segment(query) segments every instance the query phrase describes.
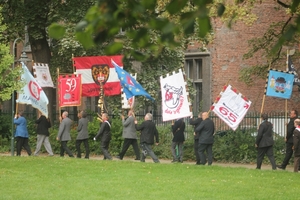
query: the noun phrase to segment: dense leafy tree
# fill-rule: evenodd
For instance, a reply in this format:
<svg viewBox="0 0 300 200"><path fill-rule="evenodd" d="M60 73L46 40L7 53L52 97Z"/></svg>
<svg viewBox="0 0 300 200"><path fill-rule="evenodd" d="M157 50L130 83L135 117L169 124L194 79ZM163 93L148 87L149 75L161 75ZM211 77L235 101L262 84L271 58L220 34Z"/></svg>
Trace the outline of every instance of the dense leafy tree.
<svg viewBox="0 0 300 200"><path fill-rule="evenodd" d="M13 56L10 53L10 48L9 43L6 42L4 35L7 31L7 27L4 25L0 25L0 75L1 73L0 80L0 101L2 101L10 99L13 92L13 91L18 89L21 87L20 82L16 81L18 78L20 74L20 69L16 68L12 70L11 66L14 60ZM0 14L0 22L2 21L2 17Z"/></svg>

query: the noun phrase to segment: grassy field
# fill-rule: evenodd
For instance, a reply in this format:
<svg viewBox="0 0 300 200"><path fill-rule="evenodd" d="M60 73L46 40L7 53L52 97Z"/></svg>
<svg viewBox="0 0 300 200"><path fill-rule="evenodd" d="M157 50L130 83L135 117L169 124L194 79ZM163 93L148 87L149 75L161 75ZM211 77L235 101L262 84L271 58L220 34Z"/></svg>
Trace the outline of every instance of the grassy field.
<svg viewBox="0 0 300 200"><path fill-rule="evenodd" d="M78 159L54 157L20 157L0 156L0 180L1 188L0 199L10 200L11 199L24 199L28 200L35 199L103 199L126 200L145 199L149 200L156 199L160 200L181 199L186 200L215 199L299 199L300 174L279 170L274 171L270 170L259 170L243 168L236 168L216 166L199 166L188 164L144 163L129 161L123 161L115 160L111 161Z"/></svg>

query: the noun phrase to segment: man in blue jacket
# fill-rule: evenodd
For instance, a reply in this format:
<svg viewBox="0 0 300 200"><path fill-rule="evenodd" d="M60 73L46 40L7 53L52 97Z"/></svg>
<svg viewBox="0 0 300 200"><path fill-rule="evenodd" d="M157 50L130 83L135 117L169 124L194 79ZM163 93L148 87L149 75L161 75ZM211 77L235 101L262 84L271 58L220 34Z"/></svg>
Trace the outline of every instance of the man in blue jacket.
<svg viewBox="0 0 300 200"><path fill-rule="evenodd" d="M14 119L14 123L16 126L15 134L16 140L17 157L18 156L20 156L22 147L26 150L29 156L32 154L31 149L28 143L29 134L27 128L27 123L26 119L22 116L23 114L23 112L19 112L19 113L15 115Z"/></svg>

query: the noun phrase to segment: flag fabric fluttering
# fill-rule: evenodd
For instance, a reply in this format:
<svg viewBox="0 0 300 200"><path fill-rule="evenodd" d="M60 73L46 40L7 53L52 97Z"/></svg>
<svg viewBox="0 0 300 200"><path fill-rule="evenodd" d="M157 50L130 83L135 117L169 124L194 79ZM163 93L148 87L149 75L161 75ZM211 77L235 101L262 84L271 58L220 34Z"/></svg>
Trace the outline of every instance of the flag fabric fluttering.
<svg viewBox="0 0 300 200"><path fill-rule="evenodd" d="M234 130L236 130L241 122L248 111L250 107L251 103L246 97L242 96L242 94L237 92L234 88L230 85L224 87L223 91L221 92L219 96L211 107L211 110L221 119L231 128Z"/></svg>
<svg viewBox="0 0 300 200"><path fill-rule="evenodd" d="M166 77L160 77L161 94L162 98L162 115L163 121L168 121L172 120L191 116L190 106L190 102L188 100L188 93L186 89L186 82L185 82L182 70L180 69L178 73L173 72L173 74L169 76L168 74Z"/></svg>
<svg viewBox="0 0 300 200"><path fill-rule="evenodd" d="M294 80L293 85L297 85L300 86L300 80L297 73L295 67L294 69L294 65L291 58L291 55L288 55L288 69L289 73L293 73L294 75Z"/></svg>
<svg viewBox="0 0 300 200"><path fill-rule="evenodd" d="M57 85L58 91L58 95L59 105L60 107L73 106L80 106L81 104L81 87L82 89L81 82L81 77L80 73L79 75L69 74L71 75L60 75L58 78L58 87Z"/></svg>
<svg viewBox="0 0 300 200"><path fill-rule="evenodd" d="M150 94L148 94L145 90L129 73L124 70L112 59L111 58L111 62L115 68L115 69L120 81L123 88L123 92L125 93L127 99L129 99L134 96L144 96L149 99L153 101L154 101Z"/></svg>
<svg viewBox="0 0 300 200"><path fill-rule="evenodd" d="M18 98L15 102L23 104L28 104L37 109L44 115L48 118L48 108L47 106L49 102L47 97L45 93L33 76L28 69L26 65L22 62L21 64L22 64L23 73L21 77L21 80L25 82L25 86L19 91L18 92Z"/></svg>
<svg viewBox="0 0 300 200"><path fill-rule="evenodd" d="M82 78L82 96L90 97L95 96L99 96L100 90L100 81L103 85L104 95L109 96L117 95L121 94L121 85L113 65L110 63L113 58L118 65L122 66L122 55L117 55L115 56L103 56L81 57L76 57L72 58L73 60L73 64L76 69L76 74L81 74Z"/></svg>
<svg viewBox="0 0 300 200"><path fill-rule="evenodd" d="M34 63L33 67L34 71L34 74L35 78L41 87L51 87L53 88L54 86L49 70L48 64L40 63Z"/></svg>
<svg viewBox="0 0 300 200"><path fill-rule="evenodd" d="M122 109L132 109L134 105L135 96L134 98L134 96L128 99L127 98L125 93L124 92L123 86L121 90L122 92L121 96L122 100ZM135 73L132 77L136 80L137 74Z"/></svg>
<svg viewBox="0 0 300 200"><path fill-rule="evenodd" d="M294 74L293 74L286 72L274 70L269 70L268 80L266 86L266 96L278 97L279 98L290 99L292 94L294 77Z"/></svg>

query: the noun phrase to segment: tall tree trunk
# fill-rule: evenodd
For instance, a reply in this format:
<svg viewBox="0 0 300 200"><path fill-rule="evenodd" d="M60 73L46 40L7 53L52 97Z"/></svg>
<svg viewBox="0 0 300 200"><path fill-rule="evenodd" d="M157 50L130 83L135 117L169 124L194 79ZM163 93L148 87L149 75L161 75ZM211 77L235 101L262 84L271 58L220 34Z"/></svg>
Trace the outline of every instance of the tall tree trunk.
<svg viewBox="0 0 300 200"><path fill-rule="evenodd" d="M33 31L32 28L28 28L29 41L31 46L32 54L33 61L36 63L45 63L49 64L50 63L51 55L50 48L46 37L46 33L45 30L40 30L40 32L44 37L39 39L35 39L31 36L32 30L35 34L37 32L36 27ZM49 117L52 121L54 119L53 110L55 110L54 99L52 98L55 98L53 90L55 89L51 88L46 87L48 88L43 88L47 96L49 101L48 108Z"/></svg>

